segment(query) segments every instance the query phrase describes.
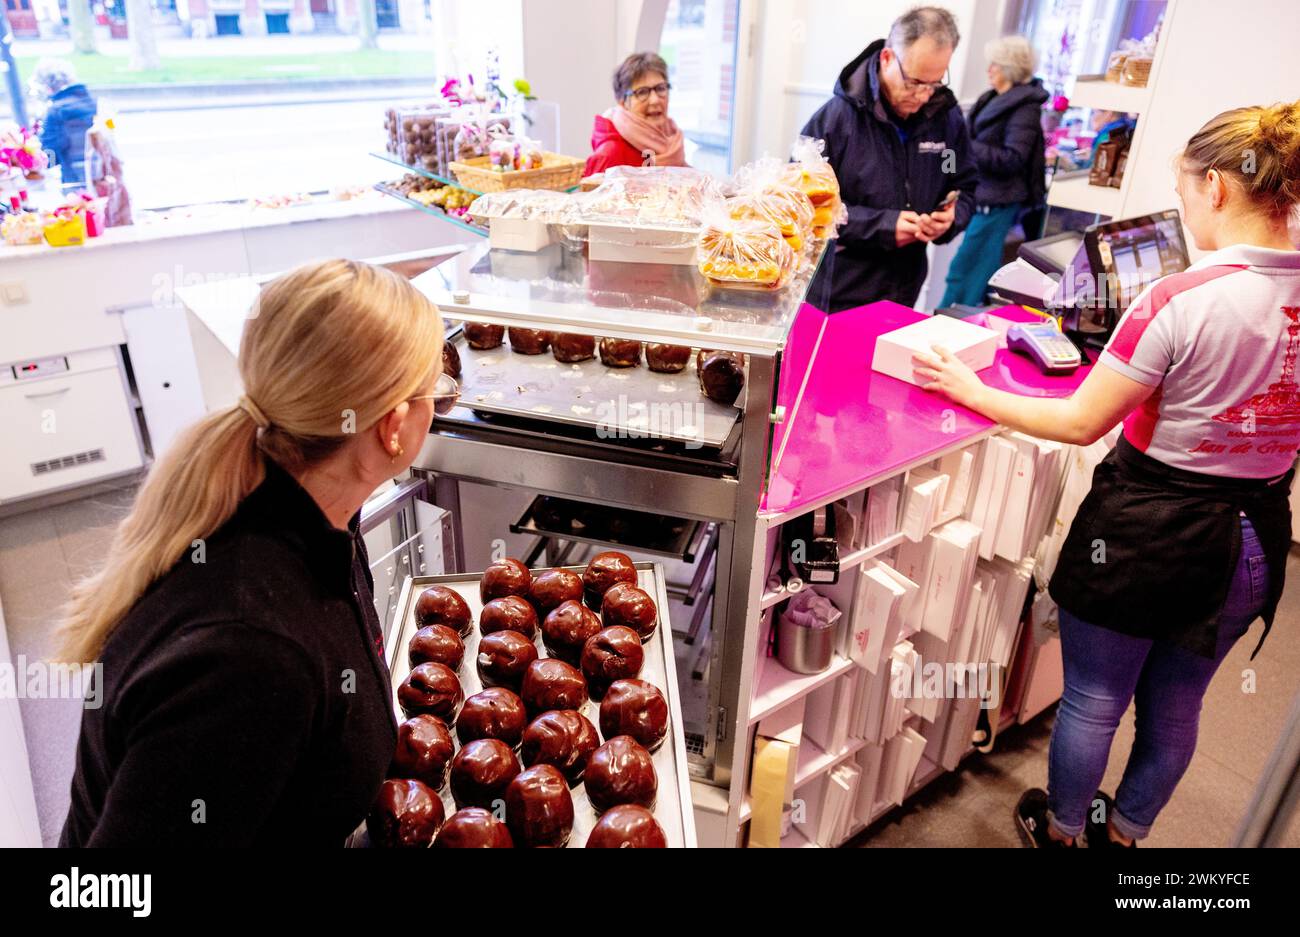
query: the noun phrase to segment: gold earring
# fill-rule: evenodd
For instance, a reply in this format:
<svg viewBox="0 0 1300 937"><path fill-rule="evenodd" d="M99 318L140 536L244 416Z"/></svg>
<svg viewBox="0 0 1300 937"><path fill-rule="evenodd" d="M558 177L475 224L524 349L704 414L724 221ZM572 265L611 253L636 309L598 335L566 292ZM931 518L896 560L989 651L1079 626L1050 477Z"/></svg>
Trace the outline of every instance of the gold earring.
<svg viewBox="0 0 1300 937"><path fill-rule="evenodd" d="M398 445L395 451L392 452L390 462L395 462L397 458L401 457L404 453L404 449L402 446Z"/></svg>

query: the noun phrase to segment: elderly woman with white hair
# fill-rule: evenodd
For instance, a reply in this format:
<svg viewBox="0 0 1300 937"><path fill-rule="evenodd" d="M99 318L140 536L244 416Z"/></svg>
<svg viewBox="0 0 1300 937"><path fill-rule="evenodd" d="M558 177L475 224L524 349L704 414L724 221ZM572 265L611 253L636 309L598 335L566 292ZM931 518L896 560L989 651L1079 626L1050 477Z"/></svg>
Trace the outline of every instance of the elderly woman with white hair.
<svg viewBox="0 0 1300 937"><path fill-rule="evenodd" d="M976 102L967 117L973 152L979 173L975 212L946 277L947 287L940 306L982 304L989 279L1001 265L1003 243L1023 207L1040 204L1044 194L1044 141L1040 120L1041 108L1050 96L1034 76L1035 54L1027 40L1019 35L992 40L985 49L990 87Z"/></svg>

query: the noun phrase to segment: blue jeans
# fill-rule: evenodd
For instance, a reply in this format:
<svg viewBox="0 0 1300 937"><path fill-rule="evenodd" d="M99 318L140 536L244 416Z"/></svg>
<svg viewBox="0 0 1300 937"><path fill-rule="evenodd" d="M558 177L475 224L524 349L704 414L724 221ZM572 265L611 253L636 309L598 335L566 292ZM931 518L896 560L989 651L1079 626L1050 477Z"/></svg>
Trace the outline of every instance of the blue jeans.
<svg viewBox="0 0 1300 937"><path fill-rule="evenodd" d="M946 307L956 304L978 306L982 304L989 280L1001 265L1005 238L1013 226L1022 205L989 206L987 213L981 208L973 213L959 248L949 267L946 278L946 290L939 306Z"/></svg>
<svg viewBox="0 0 1300 937"><path fill-rule="evenodd" d="M1104 774L1114 734L1131 701L1136 697L1136 736L1115 800L1111 819L1119 832L1134 839L1144 838L1184 774L1195 751L1202 700L1212 678L1227 653L1261 613L1269 593L1269 573L1262 547L1248 519L1241 517L1242 542L1240 556L1218 624L1218 645L1214 658L1204 657L1167 642L1136 638L1090 624L1060 609L1060 620L1065 686L1051 737L1049 756L1049 818L1058 832L1073 837L1083 830Z"/></svg>

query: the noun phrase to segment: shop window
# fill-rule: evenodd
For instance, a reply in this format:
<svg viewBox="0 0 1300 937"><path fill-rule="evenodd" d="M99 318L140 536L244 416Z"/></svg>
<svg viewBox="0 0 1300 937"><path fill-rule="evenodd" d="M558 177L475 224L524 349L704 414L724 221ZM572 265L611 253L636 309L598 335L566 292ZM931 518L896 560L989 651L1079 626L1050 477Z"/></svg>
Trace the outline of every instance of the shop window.
<svg viewBox="0 0 1300 937"><path fill-rule="evenodd" d="M740 14L740 0L670 0L660 41L660 52L668 63L671 83L670 113L687 139L687 160L692 166L721 174L730 173L732 166L732 142L738 21Z"/></svg>

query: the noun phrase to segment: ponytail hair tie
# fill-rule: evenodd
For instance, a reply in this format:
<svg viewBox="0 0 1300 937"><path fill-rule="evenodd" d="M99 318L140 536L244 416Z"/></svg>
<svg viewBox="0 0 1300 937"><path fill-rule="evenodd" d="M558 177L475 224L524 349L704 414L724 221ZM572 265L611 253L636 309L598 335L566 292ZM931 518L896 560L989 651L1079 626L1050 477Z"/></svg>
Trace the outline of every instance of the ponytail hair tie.
<svg viewBox="0 0 1300 937"><path fill-rule="evenodd" d="M265 430L271 425L269 420L259 406L251 399L245 395L239 398L237 406L245 412L253 421L259 429Z"/></svg>

